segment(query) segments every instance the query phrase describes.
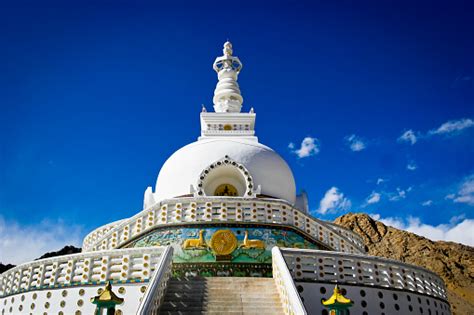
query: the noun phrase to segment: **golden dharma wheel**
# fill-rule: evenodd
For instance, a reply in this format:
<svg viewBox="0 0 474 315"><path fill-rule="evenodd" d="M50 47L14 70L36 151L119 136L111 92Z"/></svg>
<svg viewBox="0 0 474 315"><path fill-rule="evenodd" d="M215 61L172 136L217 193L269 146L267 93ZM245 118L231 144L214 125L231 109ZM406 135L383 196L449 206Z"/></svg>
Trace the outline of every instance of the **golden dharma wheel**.
<svg viewBox="0 0 474 315"><path fill-rule="evenodd" d="M232 253L237 247L238 243L237 239L233 232L229 230L220 230L215 232L211 238L210 242L210 246L216 255L228 255Z"/></svg>

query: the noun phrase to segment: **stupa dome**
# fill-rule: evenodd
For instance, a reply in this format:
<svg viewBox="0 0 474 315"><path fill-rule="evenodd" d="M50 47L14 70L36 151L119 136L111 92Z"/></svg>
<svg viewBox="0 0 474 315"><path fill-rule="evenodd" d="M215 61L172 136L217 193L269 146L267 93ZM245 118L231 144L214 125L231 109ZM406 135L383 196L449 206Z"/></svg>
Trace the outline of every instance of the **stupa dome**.
<svg viewBox="0 0 474 315"><path fill-rule="evenodd" d="M178 150L165 162L158 175L155 192L155 200L159 201L165 199L192 194L192 187L197 187L202 172L211 164L226 157L244 167L251 176L254 187L260 189L258 193L262 195L286 200L294 205L296 191L294 177L289 167L282 157L270 148L255 141L239 138L204 138L185 146ZM219 184L229 183L234 185L232 171L221 171L213 181L216 188ZM205 195L213 195L209 192Z"/></svg>

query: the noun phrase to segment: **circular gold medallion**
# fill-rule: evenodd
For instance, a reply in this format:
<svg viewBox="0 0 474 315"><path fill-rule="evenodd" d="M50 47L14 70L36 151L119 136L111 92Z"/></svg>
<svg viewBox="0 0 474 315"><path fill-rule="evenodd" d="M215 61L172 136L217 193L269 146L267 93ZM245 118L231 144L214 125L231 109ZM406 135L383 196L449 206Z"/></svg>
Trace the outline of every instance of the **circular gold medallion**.
<svg viewBox="0 0 474 315"><path fill-rule="evenodd" d="M220 230L215 232L211 238L210 242L210 246L216 255L228 255L232 253L237 247L237 239L231 230Z"/></svg>

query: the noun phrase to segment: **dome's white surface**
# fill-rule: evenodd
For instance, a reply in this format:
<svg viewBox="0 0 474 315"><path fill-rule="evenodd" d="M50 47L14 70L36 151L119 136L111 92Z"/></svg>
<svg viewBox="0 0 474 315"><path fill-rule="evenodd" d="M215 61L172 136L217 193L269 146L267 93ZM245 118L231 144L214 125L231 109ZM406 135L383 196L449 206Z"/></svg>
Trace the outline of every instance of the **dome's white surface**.
<svg viewBox="0 0 474 315"><path fill-rule="evenodd" d="M198 141L183 147L174 153L164 164L158 176L155 193L155 200L161 200L189 194L191 185L196 186L200 174L207 166L227 155L232 159L246 167L253 178L255 186L261 185L261 194L284 199L294 204L296 190L293 174L285 161L278 154L268 147L254 141L239 138L224 138L220 139L212 138Z"/></svg>

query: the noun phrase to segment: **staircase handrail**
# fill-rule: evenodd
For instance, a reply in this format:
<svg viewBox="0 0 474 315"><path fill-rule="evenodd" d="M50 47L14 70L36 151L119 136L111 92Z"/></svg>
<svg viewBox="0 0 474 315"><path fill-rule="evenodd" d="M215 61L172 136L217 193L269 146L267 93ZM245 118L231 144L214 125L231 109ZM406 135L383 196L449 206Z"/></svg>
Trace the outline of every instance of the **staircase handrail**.
<svg viewBox="0 0 474 315"><path fill-rule="evenodd" d="M141 303L140 304L136 314L139 315L155 315L159 314L159 309L163 301L164 296L167 288L170 277L171 277L172 267L173 247L167 246L162 256L162 258L159 262L146 290Z"/></svg>
<svg viewBox="0 0 474 315"><path fill-rule="evenodd" d="M275 281L280 298L281 302L282 302L285 314L307 315L306 310L295 285L292 277L287 265L281 252L279 248L275 246L272 249L272 261L273 277Z"/></svg>

